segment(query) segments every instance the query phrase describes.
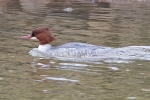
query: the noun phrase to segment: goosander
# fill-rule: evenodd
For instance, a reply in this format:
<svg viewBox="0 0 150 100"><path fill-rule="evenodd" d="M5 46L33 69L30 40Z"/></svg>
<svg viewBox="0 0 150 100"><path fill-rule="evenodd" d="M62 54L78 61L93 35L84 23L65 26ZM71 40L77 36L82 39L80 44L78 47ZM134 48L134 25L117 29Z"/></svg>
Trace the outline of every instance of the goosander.
<svg viewBox="0 0 150 100"><path fill-rule="evenodd" d="M94 57L99 56L103 51L103 54L110 51L112 48L107 47L103 47L90 44L84 43L75 42L67 43L63 45L55 47L52 47L50 44L51 42L55 40L55 38L50 31L49 28L45 27L38 27L40 28L35 28L30 35L24 36L23 36L20 38L26 39L37 38L39 40L40 44L38 47L39 48L34 49L29 52L32 55L34 55L33 52L37 51L37 50L46 55L46 56L61 57L76 57L80 58L85 57ZM98 50L101 49L101 51Z"/></svg>
<svg viewBox="0 0 150 100"><path fill-rule="evenodd" d="M39 48L34 48L28 53L33 56L41 56L58 57L62 57L79 58L98 58L103 60L104 59L128 59L126 60L135 59L150 60L150 46L133 46L118 48L106 47L98 46L90 44L85 43L73 42L67 43L63 45L55 47L51 46L50 43L55 40L55 38L51 33L49 29L50 28L44 27L38 27L40 28L35 28L30 35L24 36L23 36L20 38L26 39L30 39L34 37L38 39L40 43L41 44L37 47Z"/></svg>

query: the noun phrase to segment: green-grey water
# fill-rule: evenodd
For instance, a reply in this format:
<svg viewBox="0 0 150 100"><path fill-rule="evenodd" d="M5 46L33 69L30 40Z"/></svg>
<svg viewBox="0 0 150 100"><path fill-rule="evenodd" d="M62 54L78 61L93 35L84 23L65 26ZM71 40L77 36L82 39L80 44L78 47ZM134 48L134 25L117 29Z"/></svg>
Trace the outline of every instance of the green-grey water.
<svg viewBox="0 0 150 100"><path fill-rule="evenodd" d="M0 67L0 100L149 100L150 96L150 76L149 72L150 68L150 62L145 60L139 61L141 60L128 61L128 63L124 63L118 62L119 63L107 62L78 62L66 60L60 60L51 58L47 59L48 58L32 57L28 53L31 49L38 46L38 41L23 40L18 37L30 34L33 29L40 26L46 26L50 28L51 32L55 35L56 39L51 45L56 46L70 42L83 42L101 46L112 47L141 46L149 46L150 40L150 2L147 0L100 0L96 2L89 0L17 0L1 0L0 3ZM72 8L72 11L65 11L64 8Z"/></svg>

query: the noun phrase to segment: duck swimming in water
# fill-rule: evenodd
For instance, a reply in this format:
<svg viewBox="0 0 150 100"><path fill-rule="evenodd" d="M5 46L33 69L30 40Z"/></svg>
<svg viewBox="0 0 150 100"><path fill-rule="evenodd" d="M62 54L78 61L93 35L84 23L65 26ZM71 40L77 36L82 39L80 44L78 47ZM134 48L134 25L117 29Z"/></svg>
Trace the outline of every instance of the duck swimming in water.
<svg viewBox="0 0 150 100"><path fill-rule="evenodd" d="M52 57L61 57L78 58L91 58L108 59L135 59L150 60L150 46L133 46L118 48L105 47L93 45L91 44L76 42L71 42L60 46L54 47L50 45L51 42L55 40L55 38L51 33L49 29L50 28L44 27L38 27L40 28L35 28L30 35L26 36L22 36L21 38L25 39L29 39L33 38L33 37L38 39L40 44L39 44L38 48L34 48L28 53L33 56L40 56L39 53L45 56Z"/></svg>
<svg viewBox="0 0 150 100"><path fill-rule="evenodd" d="M100 48L103 52L107 52L112 48L97 46L85 43L73 42L69 43L56 47L52 47L50 44L51 42L55 40L55 38L51 33L49 29L45 27L40 27L35 29L34 29L30 35L26 36L22 36L21 38L28 39L32 39L30 38L36 37L39 41L40 43L38 47L38 50L43 53L47 55L47 56L51 56L66 57L81 57L79 58L86 57L94 57L100 55L99 50Z"/></svg>

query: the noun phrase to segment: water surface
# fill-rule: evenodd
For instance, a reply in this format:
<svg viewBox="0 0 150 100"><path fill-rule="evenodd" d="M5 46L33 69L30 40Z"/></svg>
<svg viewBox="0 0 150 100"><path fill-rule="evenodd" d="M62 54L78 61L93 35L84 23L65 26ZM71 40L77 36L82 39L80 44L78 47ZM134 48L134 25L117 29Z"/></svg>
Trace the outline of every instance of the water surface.
<svg viewBox="0 0 150 100"><path fill-rule="evenodd" d="M95 62L91 61L74 61L67 59L58 59L38 57L31 57L28 53L31 49L38 46L38 41L27 41L19 39L20 36L30 34L33 28L41 26L47 26L55 36L57 40L52 43L53 46L58 46L70 42L78 42L89 43L95 45L117 48L131 46L149 46L150 40L150 2L147 0L126 0L98 0L87 1L85 0L66 0L68 1L60 0L55 1L53 0L0 0L0 44L1 42L0 51L0 99L5 100L77 100L149 100L150 96L150 90L149 86L150 82L149 73L150 68L149 66L150 62L147 60L127 60L126 62L98 61Z"/></svg>

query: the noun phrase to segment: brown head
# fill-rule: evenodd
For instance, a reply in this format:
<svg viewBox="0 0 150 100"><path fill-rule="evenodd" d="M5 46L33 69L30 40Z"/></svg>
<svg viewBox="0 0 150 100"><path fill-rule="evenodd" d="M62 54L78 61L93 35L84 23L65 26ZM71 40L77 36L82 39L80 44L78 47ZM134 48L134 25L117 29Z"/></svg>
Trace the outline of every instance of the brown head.
<svg viewBox="0 0 150 100"><path fill-rule="evenodd" d="M28 39L34 37L36 37L39 41L41 46L42 45L47 44L55 40L55 38L51 33L49 29L45 27L38 27L40 28L35 28L30 35L21 37L22 38Z"/></svg>

